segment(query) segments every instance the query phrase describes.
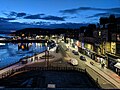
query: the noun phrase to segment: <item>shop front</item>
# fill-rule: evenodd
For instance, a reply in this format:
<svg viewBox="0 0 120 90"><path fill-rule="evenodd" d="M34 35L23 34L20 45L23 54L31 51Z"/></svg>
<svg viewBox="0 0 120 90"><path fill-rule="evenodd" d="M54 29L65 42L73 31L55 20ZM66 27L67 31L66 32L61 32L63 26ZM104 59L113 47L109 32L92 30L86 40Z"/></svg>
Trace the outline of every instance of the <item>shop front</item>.
<svg viewBox="0 0 120 90"><path fill-rule="evenodd" d="M109 53L107 53L108 61L108 66L107 67L113 71L116 72L116 67L113 65L117 64L118 61L117 61L119 57L116 56Z"/></svg>
<svg viewBox="0 0 120 90"><path fill-rule="evenodd" d="M70 45L74 48L75 48L75 44L76 40L74 39L70 39Z"/></svg>
<svg viewBox="0 0 120 90"><path fill-rule="evenodd" d="M95 60L96 53L90 50L86 49L86 55L92 59L93 60Z"/></svg>
<svg viewBox="0 0 120 90"><path fill-rule="evenodd" d="M111 42L111 53L116 54L116 43L115 42Z"/></svg>
<svg viewBox="0 0 120 90"><path fill-rule="evenodd" d="M100 55L96 54L95 59L95 61L101 64L101 65L105 64L103 65L107 66L107 57L103 55Z"/></svg>
<svg viewBox="0 0 120 90"><path fill-rule="evenodd" d="M86 55L92 59L95 60L95 52L93 50L93 45L91 44L85 43L85 50L84 48L85 52L85 56Z"/></svg>

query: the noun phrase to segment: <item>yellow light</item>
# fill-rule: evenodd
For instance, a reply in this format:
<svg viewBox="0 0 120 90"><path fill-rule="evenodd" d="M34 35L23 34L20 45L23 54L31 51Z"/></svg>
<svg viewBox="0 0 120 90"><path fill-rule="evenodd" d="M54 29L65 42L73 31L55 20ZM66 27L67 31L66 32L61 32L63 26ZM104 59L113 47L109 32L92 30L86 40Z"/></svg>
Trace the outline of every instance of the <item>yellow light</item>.
<svg viewBox="0 0 120 90"><path fill-rule="evenodd" d="M23 33L22 36L25 36Z"/></svg>
<svg viewBox="0 0 120 90"><path fill-rule="evenodd" d="M24 45L22 45L21 48L24 49Z"/></svg>

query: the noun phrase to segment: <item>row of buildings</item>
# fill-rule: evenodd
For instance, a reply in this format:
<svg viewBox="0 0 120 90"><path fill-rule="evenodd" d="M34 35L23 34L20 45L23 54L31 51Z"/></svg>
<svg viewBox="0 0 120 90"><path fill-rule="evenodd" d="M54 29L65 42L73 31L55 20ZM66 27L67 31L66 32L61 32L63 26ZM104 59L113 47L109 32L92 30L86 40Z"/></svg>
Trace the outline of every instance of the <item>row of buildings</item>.
<svg viewBox="0 0 120 90"><path fill-rule="evenodd" d="M57 37L62 34L64 38L65 42L74 47L80 52L88 56L92 59L99 63L103 64L103 62L106 66L108 68L119 74L120 74L120 17L118 18L117 19L114 15L110 15L109 18L105 17L101 17L99 20L99 22L96 26L96 24L90 24L87 26L80 27L80 29L65 29L61 28L57 29L51 29L33 28L28 28L21 30L20 30L16 32L11 34L15 34L15 36L20 36L24 34L27 37L34 37L43 35L44 36L48 36L48 38L49 40L52 35L56 35Z"/></svg>
<svg viewBox="0 0 120 90"><path fill-rule="evenodd" d="M99 20L99 24L98 25L92 24L90 24L86 27L81 27L80 30L74 30L74 32L69 32L69 33L65 35L65 41L70 45L74 47L80 52L88 56L92 59L99 63L103 63L107 66L106 67L112 70L118 74L120 74L120 17L116 19L114 15L110 15L109 18L103 17L102 16Z"/></svg>

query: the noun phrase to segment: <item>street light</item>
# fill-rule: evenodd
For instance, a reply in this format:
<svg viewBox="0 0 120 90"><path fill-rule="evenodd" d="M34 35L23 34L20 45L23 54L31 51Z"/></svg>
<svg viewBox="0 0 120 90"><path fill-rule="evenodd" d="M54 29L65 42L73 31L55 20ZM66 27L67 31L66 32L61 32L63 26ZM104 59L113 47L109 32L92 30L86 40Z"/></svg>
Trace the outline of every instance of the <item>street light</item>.
<svg viewBox="0 0 120 90"><path fill-rule="evenodd" d="M45 43L45 45L47 49L45 52L45 56L46 68L48 66L49 62L49 50L48 43Z"/></svg>
<svg viewBox="0 0 120 90"><path fill-rule="evenodd" d="M48 52L47 58L48 56L47 62L47 66L49 66L49 47L47 47L47 54Z"/></svg>

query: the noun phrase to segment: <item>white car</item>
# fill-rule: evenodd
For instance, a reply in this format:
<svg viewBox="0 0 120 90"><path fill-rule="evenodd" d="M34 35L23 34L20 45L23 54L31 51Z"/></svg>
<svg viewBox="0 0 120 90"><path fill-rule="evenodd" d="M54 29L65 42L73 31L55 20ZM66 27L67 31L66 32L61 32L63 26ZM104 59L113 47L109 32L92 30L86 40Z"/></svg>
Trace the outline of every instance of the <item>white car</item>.
<svg viewBox="0 0 120 90"><path fill-rule="evenodd" d="M78 61L74 58L72 58L67 62L73 65L74 66L78 65Z"/></svg>

